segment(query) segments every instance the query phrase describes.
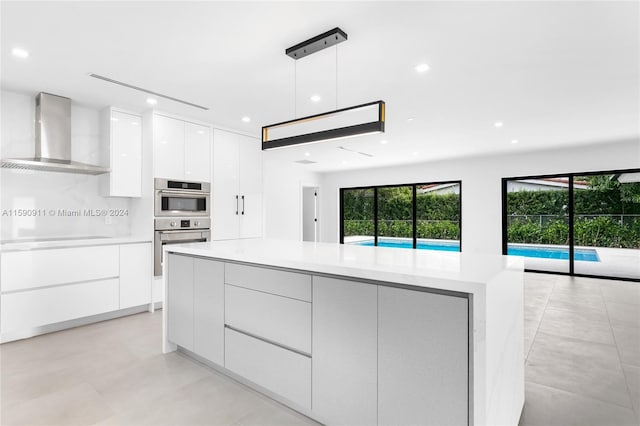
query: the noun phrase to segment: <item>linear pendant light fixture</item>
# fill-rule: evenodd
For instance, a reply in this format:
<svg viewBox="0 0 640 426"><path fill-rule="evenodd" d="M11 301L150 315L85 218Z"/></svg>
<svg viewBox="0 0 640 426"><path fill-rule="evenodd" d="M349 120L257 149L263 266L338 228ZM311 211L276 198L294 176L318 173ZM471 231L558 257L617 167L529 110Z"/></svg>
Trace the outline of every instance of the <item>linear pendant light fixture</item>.
<svg viewBox="0 0 640 426"><path fill-rule="evenodd" d="M316 142L340 139L369 134L385 132L385 101L377 101L346 108L338 109L328 112L295 119L262 127L262 146L263 150ZM347 34L339 28L335 28L329 31L286 49L285 54L296 60L347 40ZM337 61L336 63L336 76L337 74Z"/></svg>

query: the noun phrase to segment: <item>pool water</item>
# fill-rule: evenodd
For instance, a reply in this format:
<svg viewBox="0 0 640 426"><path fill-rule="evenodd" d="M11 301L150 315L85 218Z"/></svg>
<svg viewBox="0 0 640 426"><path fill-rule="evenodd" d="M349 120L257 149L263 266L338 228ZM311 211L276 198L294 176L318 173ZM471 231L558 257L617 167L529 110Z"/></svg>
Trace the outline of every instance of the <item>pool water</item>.
<svg viewBox="0 0 640 426"><path fill-rule="evenodd" d="M565 260L569 260L569 252L568 248L541 247L531 246L508 246L508 254L511 255L530 257L554 259ZM599 258L595 249L574 249L574 260L578 261L599 262Z"/></svg>
<svg viewBox="0 0 640 426"><path fill-rule="evenodd" d="M456 252L460 251L458 242L423 242L417 241L417 249L437 250L442 251L452 251ZM379 247L406 248L414 248L411 240L391 240L379 239L378 244ZM367 246L374 246L374 240L366 240L368 241L357 242L353 244Z"/></svg>
<svg viewBox="0 0 640 426"><path fill-rule="evenodd" d="M568 248L545 247L531 246L508 246L508 254L511 255L538 258L565 260L569 260L569 253ZM459 251L459 242L441 241L417 241L417 249L448 251L456 252ZM576 261L599 262L599 258L595 249L574 249L574 258ZM378 247L407 248L413 248L412 240L396 239L384 239L380 238L378 242ZM374 246L374 239L350 243L365 246Z"/></svg>

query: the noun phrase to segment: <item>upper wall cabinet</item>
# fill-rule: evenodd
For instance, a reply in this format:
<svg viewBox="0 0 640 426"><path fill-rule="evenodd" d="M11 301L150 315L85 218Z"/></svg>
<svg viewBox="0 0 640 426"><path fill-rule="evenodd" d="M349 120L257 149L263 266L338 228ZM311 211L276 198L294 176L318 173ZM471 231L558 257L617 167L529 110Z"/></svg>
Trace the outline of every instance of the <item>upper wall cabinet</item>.
<svg viewBox="0 0 640 426"><path fill-rule="evenodd" d="M210 181L210 145L211 133L209 127L155 114L154 119L154 177L191 181Z"/></svg>
<svg viewBox="0 0 640 426"><path fill-rule="evenodd" d="M140 197L142 184L142 120L141 116L111 108L107 108L103 113L103 146L106 151L104 156L109 159L109 167L111 172L101 176L101 186L103 195L107 196L130 197Z"/></svg>

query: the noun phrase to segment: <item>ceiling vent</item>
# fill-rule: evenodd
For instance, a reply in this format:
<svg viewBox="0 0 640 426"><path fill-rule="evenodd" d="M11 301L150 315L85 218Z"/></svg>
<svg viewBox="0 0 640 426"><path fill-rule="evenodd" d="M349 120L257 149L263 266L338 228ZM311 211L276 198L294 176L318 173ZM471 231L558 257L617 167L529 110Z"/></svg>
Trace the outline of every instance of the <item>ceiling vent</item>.
<svg viewBox="0 0 640 426"><path fill-rule="evenodd" d="M304 159L295 161L293 162L301 164L305 165L318 163L316 161L306 160L308 159Z"/></svg>

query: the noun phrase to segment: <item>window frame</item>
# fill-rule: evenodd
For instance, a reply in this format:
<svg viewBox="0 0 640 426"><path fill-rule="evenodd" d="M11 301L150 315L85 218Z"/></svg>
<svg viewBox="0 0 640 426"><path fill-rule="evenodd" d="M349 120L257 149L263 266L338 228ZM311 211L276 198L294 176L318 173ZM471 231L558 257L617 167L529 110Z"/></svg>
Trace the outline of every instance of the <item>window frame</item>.
<svg viewBox="0 0 640 426"><path fill-rule="evenodd" d="M351 187L343 187L339 188L339 243L344 245L344 195L345 191L354 190L363 190L372 189L374 192L373 212L374 232L374 246L378 247L378 219L379 195L378 190L382 188L403 187L412 187L412 225L413 249L417 249L417 186L426 185L457 184L459 188L458 199L458 208L459 248L458 252L462 252L462 196L463 192L462 185L462 180L447 180L445 181L435 181L411 183L405 183L378 185L361 186Z"/></svg>
<svg viewBox="0 0 640 426"><path fill-rule="evenodd" d="M507 256L508 250L508 222L507 218L508 214L507 186L509 181L513 181L531 179L555 178L564 177L568 178L568 214L569 236L569 272L562 272L531 269L525 268L525 272L539 273L590 278L619 280L624 281L638 282L637 278L611 276L575 273L575 233L574 224L575 218L574 209L575 205L574 192L574 180L576 176L593 176L611 174L640 173L640 168L632 168L630 169L621 169L597 171L574 172L564 173L542 174L520 176L502 177L501 182L502 222L502 254Z"/></svg>

